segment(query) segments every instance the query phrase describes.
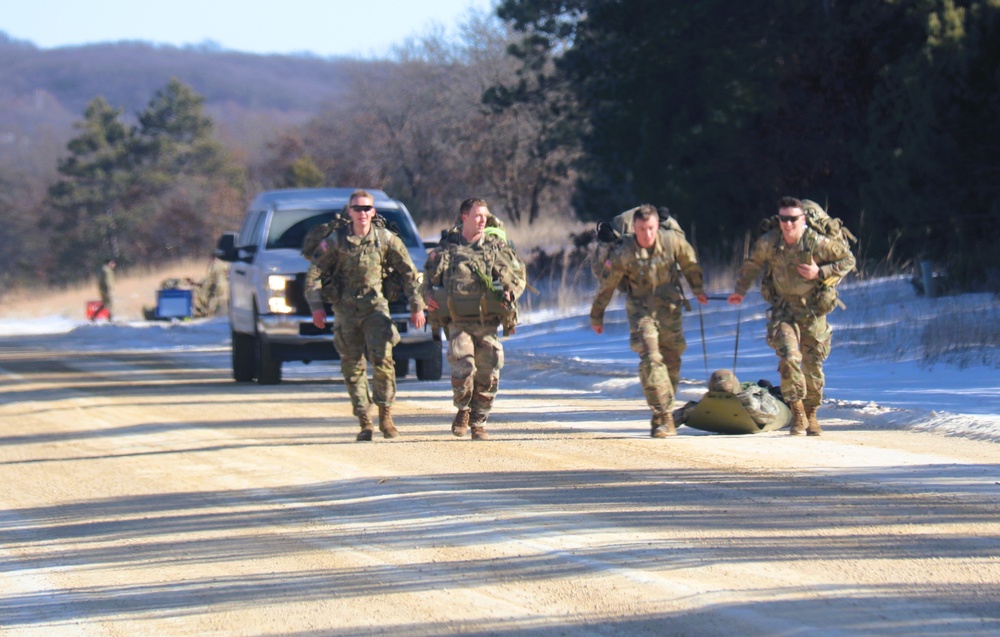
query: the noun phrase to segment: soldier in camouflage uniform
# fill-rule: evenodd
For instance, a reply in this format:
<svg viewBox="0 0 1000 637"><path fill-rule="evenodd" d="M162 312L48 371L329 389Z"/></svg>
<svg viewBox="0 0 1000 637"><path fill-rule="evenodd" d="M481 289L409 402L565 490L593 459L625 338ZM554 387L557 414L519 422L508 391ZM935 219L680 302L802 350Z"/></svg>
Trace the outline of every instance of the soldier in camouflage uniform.
<svg viewBox="0 0 1000 637"><path fill-rule="evenodd" d="M109 324L113 320L114 310L114 299L115 277L116 262L113 260L108 260L100 269L98 275L98 285L102 308L107 311ZM93 314L92 321L100 313L101 307Z"/></svg>
<svg viewBox="0 0 1000 637"><path fill-rule="evenodd" d="M785 197L778 202L780 229L767 232L756 241L751 254L740 270L734 293L727 298L730 304L740 304L751 284L766 266L770 284L762 287L762 295L771 305L767 330L767 341L779 357L782 397L793 413L791 435L820 435L822 430L815 414L822 401L824 384L823 363L830 353L832 331L826 320L826 314L818 307L821 291L850 272L856 263L854 257L846 246L823 236L807 226L802 201L791 197Z"/></svg>
<svg viewBox="0 0 1000 637"><path fill-rule="evenodd" d="M631 348L640 355L639 374L646 400L652 411L651 437L660 438L676 434L671 409L680 375L681 357L686 348L682 325L682 309L684 302L678 274L683 273L700 304L708 303L708 299L703 290L702 271L693 249L680 232L661 227L657 209L645 203L634 211L633 233L625 235L621 244L612 251L607 263L605 276L600 282L590 313L592 328L597 335L604 332L603 321L605 310L620 282L625 282L626 310L629 322Z"/></svg>
<svg viewBox="0 0 1000 637"><path fill-rule="evenodd" d="M211 261L207 274L197 285L194 291L194 297L192 301L194 317L209 317L218 315L224 306L225 297L228 293L228 263L216 258Z"/></svg>
<svg viewBox="0 0 1000 637"><path fill-rule="evenodd" d="M395 371L391 348L401 339L389 313L388 302L382 292L382 282L389 268L403 275L405 292L410 300L411 322L418 329L425 325L424 306L418 294L418 272L401 240L381 224L372 224L376 213L372 196L364 190L352 192L348 207L350 223L333 230L310 250L311 264L305 280L306 295L316 327L322 329L326 323L324 300L331 304L336 318L333 329L335 346L341 358L342 371L355 414L361 426L357 441L371 441L374 427L369 412L371 401L378 405L380 429L386 439L399 436L390 414L396 391ZM373 366L374 400L370 394L366 369L365 351Z"/></svg>
<svg viewBox="0 0 1000 637"><path fill-rule="evenodd" d="M504 360L503 348L498 336L498 328L504 323L505 334L514 322L509 314L526 287L525 267L506 240L506 236L482 199L466 199L460 206L460 224L442 236L440 244L430 255L426 264L421 291L431 313L432 320L446 325L449 345L447 357L450 364L454 406L458 409L452 425L452 434L462 438L470 428L472 440L488 440L485 424L493 405Z"/></svg>

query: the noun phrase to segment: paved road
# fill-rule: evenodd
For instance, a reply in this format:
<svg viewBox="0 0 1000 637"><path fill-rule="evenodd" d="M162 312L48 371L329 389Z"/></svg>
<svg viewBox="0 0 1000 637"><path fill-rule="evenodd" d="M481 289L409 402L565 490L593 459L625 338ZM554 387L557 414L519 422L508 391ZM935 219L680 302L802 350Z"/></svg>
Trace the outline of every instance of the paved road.
<svg viewBox="0 0 1000 637"><path fill-rule="evenodd" d="M401 382L397 418L403 437L359 445L342 383L305 377L271 388L229 381L227 351L66 352L57 339L0 339L0 632L3 636L358 635L991 635L1000 633L1000 458L995 444L922 434L868 430L863 422L831 420L822 439L791 438L781 434L721 438L684 430L674 439L650 440L646 415L635 400L607 400L593 394L515 382L502 388L488 443L451 438L448 383Z"/></svg>

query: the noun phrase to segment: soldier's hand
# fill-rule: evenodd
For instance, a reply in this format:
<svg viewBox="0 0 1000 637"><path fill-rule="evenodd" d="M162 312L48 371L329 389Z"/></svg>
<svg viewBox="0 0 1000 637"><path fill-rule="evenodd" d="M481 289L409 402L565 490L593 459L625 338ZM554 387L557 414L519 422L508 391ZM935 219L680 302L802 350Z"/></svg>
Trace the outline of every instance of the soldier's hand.
<svg viewBox="0 0 1000 637"><path fill-rule="evenodd" d="M319 310L313 312L312 317L312 321L315 326L320 329L324 328L326 324L326 318L325 311Z"/></svg>
<svg viewBox="0 0 1000 637"><path fill-rule="evenodd" d="M604 330L604 329L603 325L592 324L592 328L595 333L595 334L599 335L603 334Z"/></svg>
<svg viewBox="0 0 1000 637"><path fill-rule="evenodd" d="M434 298L427 298L427 309L432 312L437 311L440 307Z"/></svg>
<svg viewBox="0 0 1000 637"><path fill-rule="evenodd" d="M702 293L702 294L695 295L699 303L703 305L707 304L709 300L706 294Z"/></svg>
<svg viewBox="0 0 1000 637"><path fill-rule="evenodd" d="M814 280L818 278L819 274L819 266L816 264L814 259L810 256L810 262L805 264L797 264L797 270L800 276L808 280Z"/></svg>
<svg viewBox="0 0 1000 637"><path fill-rule="evenodd" d="M742 301L744 297L742 294L733 293L728 297L727 302L733 305L739 305Z"/></svg>
<svg viewBox="0 0 1000 637"><path fill-rule="evenodd" d="M426 322L426 318L423 311L415 310L411 314L410 319L415 328L419 329L423 327Z"/></svg>

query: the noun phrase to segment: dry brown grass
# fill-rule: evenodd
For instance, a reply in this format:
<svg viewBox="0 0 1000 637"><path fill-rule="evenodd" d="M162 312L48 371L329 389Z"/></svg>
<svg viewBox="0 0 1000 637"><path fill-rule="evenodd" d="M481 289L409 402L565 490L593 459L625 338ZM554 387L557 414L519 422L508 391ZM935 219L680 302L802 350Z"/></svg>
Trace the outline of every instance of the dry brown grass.
<svg viewBox="0 0 1000 637"><path fill-rule="evenodd" d="M85 283L63 288L20 289L9 293L0 298L0 318L16 318L20 319L59 316L75 320L86 318L86 302L100 299L95 275ZM156 305L156 293L163 279L172 277L181 278L189 277L197 281L205 276L209 263L204 260L191 259L172 263L153 268L138 268L117 271L115 288L116 318L124 320L137 320L143 318L143 307Z"/></svg>

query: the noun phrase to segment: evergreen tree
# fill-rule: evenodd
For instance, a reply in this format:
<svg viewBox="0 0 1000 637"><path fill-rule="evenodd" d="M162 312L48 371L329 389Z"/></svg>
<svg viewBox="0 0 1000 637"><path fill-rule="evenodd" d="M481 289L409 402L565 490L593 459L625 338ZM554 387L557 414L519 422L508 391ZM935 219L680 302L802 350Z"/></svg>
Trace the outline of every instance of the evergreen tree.
<svg viewBox="0 0 1000 637"><path fill-rule="evenodd" d="M761 217L780 193L774 191L778 164L762 148L772 133L767 127L779 100L777 88L783 64L810 33L821 32L822 6L795 2L706 0L698 3L656 0L508 0L500 5L499 13L525 32L525 40L547 48L555 57L555 70L565 76L584 116L579 132L585 153L578 165L576 209L584 219L606 218L643 201L671 207L684 223L697 220L704 236L742 243L742 228Z"/></svg>
<svg viewBox="0 0 1000 637"><path fill-rule="evenodd" d="M879 234L902 259L928 258L948 265L953 278L962 286L1000 288L1000 257L989 239L1000 221L1000 126L997 122L1000 93L1000 1L959 2L951 0L930 3L914 0L893 6L895 22L908 24L913 37L885 67L868 112L870 140L860 159L872 178L864 183L861 191L867 206L879 212L877 223Z"/></svg>
<svg viewBox="0 0 1000 637"><path fill-rule="evenodd" d="M144 170L151 184L172 183L178 176L187 175L215 176L225 172L225 156L221 146L213 137L213 122L204 112L204 99L175 78L170 80L167 86L156 93L138 119L139 123L131 150Z"/></svg>
<svg viewBox="0 0 1000 637"><path fill-rule="evenodd" d="M233 200L233 191L242 189L242 175L230 162L222 146L213 136L213 122L204 112L204 98L176 79L172 79L165 87L157 92L138 116L138 124L129 149L138 169L135 177L144 194L136 213L143 218L133 237L133 258L157 261L164 259L208 254L220 229L212 214L219 200Z"/></svg>
<svg viewBox="0 0 1000 637"><path fill-rule="evenodd" d="M75 126L83 132L66 145L70 155L58 163L61 179L49 189L49 206L58 215L55 227L59 252L56 279L60 281L77 278L111 257L123 264L197 254L207 254L218 228L211 220L220 201L233 202L233 192L241 185L239 172L231 168L220 145L212 138L212 121L203 113L203 99L175 79L151 99L146 109L138 115L138 127L124 124L121 110L112 107L102 98L95 98L86 109L83 121Z"/></svg>
<svg viewBox="0 0 1000 637"><path fill-rule="evenodd" d="M56 229L61 245L59 264L64 275L79 274L82 267L87 273L108 258L121 259L124 240L129 226L128 210L135 202L135 177L133 157L128 153L133 131L122 122L120 109L113 108L100 96L88 103L83 120L74 126L82 133L67 144L70 155L59 162L58 169L62 179L50 188L50 205L57 213Z"/></svg>
<svg viewBox="0 0 1000 637"><path fill-rule="evenodd" d="M583 125L577 129L584 146L574 204L583 218L604 218L640 201L669 205L683 222L696 221L701 244L730 252L784 194L806 197L825 203L861 236L862 258L900 264L924 255L948 263L953 274L967 283L1000 280L1000 256L986 240L1000 221L1000 128L996 115L1000 101L1000 0L879 0L871 2L728 1L630 0L504 0L497 11L525 35L525 44L544 49L579 103Z"/></svg>

